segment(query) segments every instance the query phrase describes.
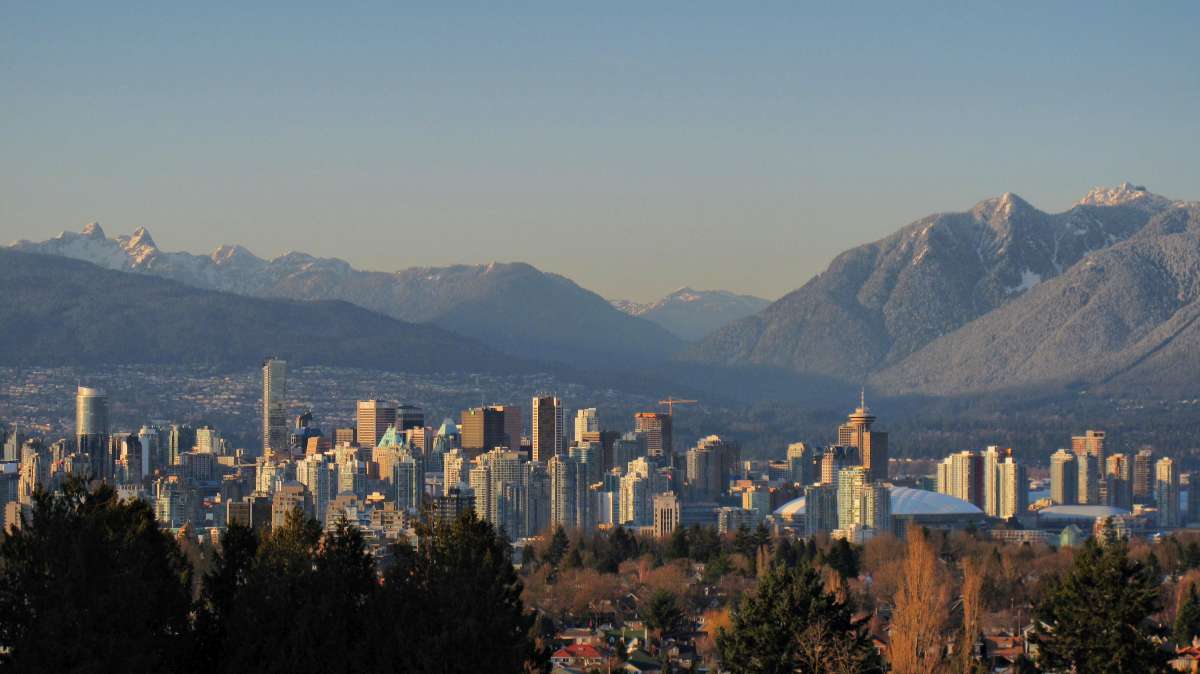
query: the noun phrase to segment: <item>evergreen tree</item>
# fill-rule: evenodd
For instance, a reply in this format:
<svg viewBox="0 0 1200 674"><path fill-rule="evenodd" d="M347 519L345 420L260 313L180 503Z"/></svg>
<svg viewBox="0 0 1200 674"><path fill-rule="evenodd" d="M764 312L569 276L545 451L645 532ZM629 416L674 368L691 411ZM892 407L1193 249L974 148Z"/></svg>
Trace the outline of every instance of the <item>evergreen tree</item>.
<svg viewBox="0 0 1200 674"><path fill-rule="evenodd" d="M1051 579L1047 590L1034 610L1034 642L1038 648L1041 669L1068 669L1081 672L1156 672L1164 670L1167 657L1154 641L1159 632L1149 617L1160 609L1159 581L1150 565L1130 559L1125 542L1113 539L1102 545L1091 539L1076 556L1072 567L1064 578Z"/></svg>
<svg viewBox="0 0 1200 674"><path fill-rule="evenodd" d="M846 539L839 539L832 542L826 557L826 564L836 571L843 579L856 578L859 574L859 563L858 554Z"/></svg>
<svg viewBox="0 0 1200 674"><path fill-rule="evenodd" d="M232 610L225 621L223 645L220 649L221 669L225 671L244 671L283 672L300 670L317 665L318 651L323 644L318 635L309 634L307 626L313 623L319 585L314 578L317 553L321 542L321 526L298 509L288 514L284 524L275 528L260 541L244 582L238 587ZM297 624L306 626L304 630L297 629Z"/></svg>
<svg viewBox="0 0 1200 674"><path fill-rule="evenodd" d="M393 566L386 574L379 622L387 628L374 642L387 650L378 671L473 672L483 669L504 674L542 668L550 654L537 648L533 636L534 614L525 610L521 598L521 585L512 566L511 549L506 539L498 535L491 524L477 519L471 510L451 524L421 529L416 553Z"/></svg>
<svg viewBox="0 0 1200 674"><path fill-rule="evenodd" d="M689 557L689 544L687 530L683 527L677 527L672 534L668 542L666 553L667 559L683 559Z"/></svg>
<svg viewBox="0 0 1200 674"><path fill-rule="evenodd" d="M569 540L565 531L562 526L557 526L552 534L551 541L545 556L547 561L553 566L557 567L564 557L567 552L569 545Z"/></svg>
<svg viewBox="0 0 1200 674"><path fill-rule="evenodd" d="M694 525L688 530L689 555L694 561L707 563L720 557L723 553L720 536L714 528Z"/></svg>
<svg viewBox="0 0 1200 674"><path fill-rule="evenodd" d="M194 658L198 671L210 671L215 668L223 651L235 609L241 597L242 590L248 581L259 543L257 536L252 529L236 524L230 524L224 532L211 569L203 578L200 599L196 613L196 646Z"/></svg>
<svg viewBox="0 0 1200 674"><path fill-rule="evenodd" d="M806 564L791 569L776 567L761 578L755 591L745 596L732 614L732 628L718 631L717 644L724 669L749 674L780 674L796 672L811 674L830 672L865 674L883 672L878 657L863 627L852 622L852 608L825 591L820 576L812 566Z"/></svg>
<svg viewBox="0 0 1200 674"><path fill-rule="evenodd" d="M1200 597L1195 582L1189 586L1188 595L1178 611L1174 625L1174 641L1181 646L1189 646L1195 637L1200 636Z"/></svg>
<svg viewBox="0 0 1200 674"><path fill-rule="evenodd" d="M735 533L733 541L733 550L753 560L757 548L754 538L747 527L743 525L739 527Z"/></svg>
<svg viewBox="0 0 1200 674"><path fill-rule="evenodd" d="M190 570L174 539L160 530L149 506L141 500L123 500L107 485L91 491L83 481L71 480L57 491L36 493L31 518L9 533L0 548L0 662L14 671L68 672L77 671L168 671L179 668L189 655L191 592Z"/></svg>
<svg viewBox="0 0 1200 674"><path fill-rule="evenodd" d="M580 545L573 545L563 561L563 567L567 569L577 569L583 567L583 560Z"/></svg>
<svg viewBox="0 0 1200 674"><path fill-rule="evenodd" d="M659 590L652 595L644 613L643 618L647 628L656 635L656 639L660 642L663 635L679 630L682 626L684 621L684 615L678 605L678 601L674 594L664 590Z"/></svg>

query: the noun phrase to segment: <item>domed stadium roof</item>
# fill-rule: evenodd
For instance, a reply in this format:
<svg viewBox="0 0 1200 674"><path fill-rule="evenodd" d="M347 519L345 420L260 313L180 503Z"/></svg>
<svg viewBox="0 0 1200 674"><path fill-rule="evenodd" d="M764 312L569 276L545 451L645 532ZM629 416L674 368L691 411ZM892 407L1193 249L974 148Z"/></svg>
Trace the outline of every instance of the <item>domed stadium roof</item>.
<svg viewBox="0 0 1200 674"><path fill-rule="evenodd" d="M890 491L890 500L892 515L899 516L945 515L984 516L983 511L971 503L955 497L930 491L903 487L892 487ZM778 517L793 517L805 514L805 498L801 497L784 504L773 513Z"/></svg>
<svg viewBox="0 0 1200 674"><path fill-rule="evenodd" d="M1045 508L1037 512L1040 519L1091 519L1131 515L1130 511L1120 508L1102 505L1058 505Z"/></svg>

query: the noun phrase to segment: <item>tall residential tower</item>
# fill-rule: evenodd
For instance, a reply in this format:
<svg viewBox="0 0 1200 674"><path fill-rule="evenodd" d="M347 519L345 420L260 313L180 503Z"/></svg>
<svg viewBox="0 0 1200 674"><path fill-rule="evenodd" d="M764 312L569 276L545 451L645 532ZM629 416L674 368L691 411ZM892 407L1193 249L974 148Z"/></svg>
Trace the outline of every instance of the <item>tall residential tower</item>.
<svg viewBox="0 0 1200 674"><path fill-rule="evenodd" d="M263 411L262 415L263 431L263 457L269 457L273 454L287 453L288 447L288 423L286 411L287 361L271 357L264 360L262 368L263 378Z"/></svg>

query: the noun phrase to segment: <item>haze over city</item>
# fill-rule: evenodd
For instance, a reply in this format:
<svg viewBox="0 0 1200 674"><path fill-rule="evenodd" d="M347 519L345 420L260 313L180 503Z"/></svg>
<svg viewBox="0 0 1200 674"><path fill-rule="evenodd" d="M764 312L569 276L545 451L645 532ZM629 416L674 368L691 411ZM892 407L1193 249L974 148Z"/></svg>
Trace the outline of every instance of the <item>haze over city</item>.
<svg viewBox="0 0 1200 674"><path fill-rule="evenodd" d="M0 240L39 239L98 219L115 235L148 226L164 249L207 253L222 243L240 243L266 258L292 250L343 258L365 270L520 260L565 275L609 298L650 301L684 285L778 298L816 274L841 250L879 238L930 212L965 208L1009 190L1050 212L1065 210L1092 187L1130 180L1173 198L1195 197L1200 110L1200 48L1191 33L1197 7L1186 2L1131 6L1066 3L1058 5L830 7L777 4L747 8L713 3L587 8L542 3L517 7L420 7L361 2L350 7L223 3L165 7L23 3L6 8L0 27L0 85L6 93L0 125Z"/></svg>
<svg viewBox="0 0 1200 674"><path fill-rule="evenodd" d="M733 4L704 2L588 6L394 3L12 4L0 16L0 672L588 674L1145 674L1200 672L1200 47L1197 4Z"/></svg>

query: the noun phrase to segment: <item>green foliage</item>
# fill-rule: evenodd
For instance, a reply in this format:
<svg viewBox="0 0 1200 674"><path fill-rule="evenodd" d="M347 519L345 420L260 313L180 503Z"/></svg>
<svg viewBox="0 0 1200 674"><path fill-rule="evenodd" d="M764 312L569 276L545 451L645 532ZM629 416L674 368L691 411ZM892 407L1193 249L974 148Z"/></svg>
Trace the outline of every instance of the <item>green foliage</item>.
<svg viewBox="0 0 1200 674"><path fill-rule="evenodd" d="M859 553L845 539L839 539L832 542L829 550L825 556L825 563L837 572L843 579L854 578L859 575Z"/></svg>
<svg viewBox="0 0 1200 674"><path fill-rule="evenodd" d="M533 614L525 612L508 542L472 513L450 526L422 531L418 551L402 544L393 549L383 584L360 531L344 519L323 533L320 525L297 510L261 540L249 529L232 525L226 532L193 604L190 593L190 570L174 539L161 531L144 501L120 501L107 486L93 491L74 481L59 493L38 494L32 520L0 544L0 658L13 671L190 671L223 672L477 671L512 672L543 671L550 653L537 644Z"/></svg>
<svg viewBox="0 0 1200 674"><path fill-rule="evenodd" d="M723 552L721 539L717 531L710 527L702 527L694 524L688 531L687 535L690 556L695 562L708 563L722 556Z"/></svg>
<svg viewBox="0 0 1200 674"><path fill-rule="evenodd" d="M864 628L851 622L852 608L825 591L819 574L809 564L793 568L776 567L762 577L756 590L745 596L732 614L732 628L719 630L716 643L725 669L750 674L780 674L798 672L813 674L831 671L863 673L883 672L878 658Z"/></svg>
<svg viewBox="0 0 1200 674"><path fill-rule="evenodd" d="M665 554L667 559L683 559L689 557L689 549L688 530L683 527L677 527L670 537Z"/></svg>
<svg viewBox="0 0 1200 674"><path fill-rule="evenodd" d="M1188 596L1179 609L1174 625L1173 637L1177 645L1184 646L1190 645L1195 637L1200 636L1200 595L1197 591L1196 584L1194 583L1189 586Z"/></svg>
<svg viewBox="0 0 1200 674"><path fill-rule="evenodd" d="M1163 671L1167 657L1153 640L1160 633L1149 617L1160 609L1159 579L1151 565L1129 558L1127 546L1123 541L1113 540L1101 545L1091 539L1076 556L1072 567L1065 577L1052 579L1034 611L1035 632L1032 638L1038 649L1039 665L1042 669L1071 669L1082 672L1116 671L1133 673Z"/></svg>
<svg viewBox="0 0 1200 674"><path fill-rule="evenodd" d="M11 532L0 547L0 659L9 670L53 672L95 671L98 662L108 671L151 671L172 669L187 658L189 645L190 571L174 539L159 530L149 506L141 501L121 501L110 487L89 491L83 482L70 481L59 492L36 494L31 519L20 529Z"/></svg>
<svg viewBox="0 0 1200 674"><path fill-rule="evenodd" d="M365 610L376 589L376 573L360 532L345 521L338 522L330 533L323 535L319 523L297 510L289 514L284 524L260 540L251 559L248 553L254 535L237 528L223 540L222 551L214 572L206 578L203 596L211 632L220 635L218 654L221 669L236 671L294 671L312 669L331 672L350 665L366 665L372 623ZM222 609L222 597L232 593L233 601Z"/></svg>
<svg viewBox="0 0 1200 674"><path fill-rule="evenodd" d="M465 672L478 671L483 662L489 672L514 673L544 666L549 654L536 648L533 636L535 614L525 611L520 595L522 587L512 567L510 545L494 528L469 511L451 525L421 529L417 553L404 557L387 572L378 607L381 616L378 622L389 627L376 641L374 647L386 650L380 671L414 671Z"/></svg>
<svg viewBox="0 0 1200 674"><path fill-rule="evenodd" d="M552 535L550 544L545 556L546 561L552 566L557 567L564 557L567 551L569 544L569 540L565 531L561 526L557 526Z"/></svg>
<svg viewBox="0 0 1200 674"><path fill-rule="evenodd" d="M652 595L645 610L644 620L647 627L662 634L676 631L682 627L684 620L684 615L679 607L677 598L670 592L663 590L659 590Z"/></svg>

